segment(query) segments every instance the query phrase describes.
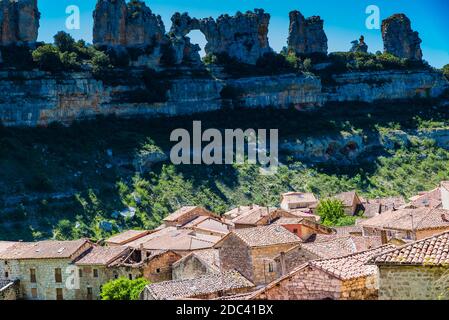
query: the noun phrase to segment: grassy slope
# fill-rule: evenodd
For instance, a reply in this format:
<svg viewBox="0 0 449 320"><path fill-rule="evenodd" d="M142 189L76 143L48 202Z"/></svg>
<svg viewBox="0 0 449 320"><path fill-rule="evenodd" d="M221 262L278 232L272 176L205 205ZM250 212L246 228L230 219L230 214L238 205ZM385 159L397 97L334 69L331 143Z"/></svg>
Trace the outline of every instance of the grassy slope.
<svg viewBox="0 0 449 320"><path fill-rule="evenodd" d="M411 129L448 126L449 114L448 109L434 107L433 103L418 103L414 105L406 104L366 106L360 105L331 106L318 112L300 113L293 110L238 110L171 119L145 120L124 120L105 118L90 122L77 123L70 127L52 126L48 128L28 129L0 128L0 239L37 239L50 237L67 238L85 236L99 238L109 235L98 227L99 221L111 221L115 233L120 228L150 228L156 226L164 216L181 205L192 204L203 205L220 213L237 204L258 203L276 205L281 192L292 190L312 191L322 196L357 188L365 196L403 195L408 197L417 191L431 188L442 179L449 179L449 153L424 142L406 150L401 149L360 167L313 167L297 163L288 163L275 177L261 177L254 166L222 166L216 167L159 165L149 174L142 177L135 175L132 159L149 137L164 150L170 149L169 134L175 128L190 128L193 120L203 120L203 128L280 128L280 140L290 137L319 135L358 130L375 134L380 128ZM112 213L128 206L138 207L137 215L134 219L114 218ZM108 156L108 150L112 150L113 156Z"/></svg>

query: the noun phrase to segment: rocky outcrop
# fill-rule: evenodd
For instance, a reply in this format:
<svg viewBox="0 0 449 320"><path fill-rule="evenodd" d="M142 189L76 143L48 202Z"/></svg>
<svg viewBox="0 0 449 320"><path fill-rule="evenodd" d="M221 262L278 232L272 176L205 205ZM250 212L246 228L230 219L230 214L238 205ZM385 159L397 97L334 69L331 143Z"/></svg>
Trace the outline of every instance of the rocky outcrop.
<svg viewBox="0 0 449 320"><path fill-rule="evenodd" d="M448 87L448 82L440 73L422 70L424 71L392 71L370 72L352 72L333 76L334 85L326 87L327 95L327 101L337 102L358 101L370 103L381 100L401 100L421 98L435 98L441 96Z"/></svg>
<svg viewBox="0 0 449 320"><path fill-rule="evenodd" d="M37 0L2 0L0 3L0 45L9 45L15 43L33 44L37 41L39 25L40 15L37 5Z"/></svg>
<svg viewBox="0 0 449 320"><path fill-rule="evenodd" d="M384 43L384 49L386 53L389 53L401 58L417 60L422 60L423 54L420 46L422 41L419 37L418 32L413 31L411 27L411 23L408 17L403 14L395 14L382 22L382 36Z"/></svg>
<svg viewBox="0 0 449 320"><path fill-rule="evenodd" d="M175 60L175 64L180 64L182 63L198 65L201 64L201 58L198 52L202 49L196 44L192 44L187 36L192 30L198 30L200 27L199 20L191 17L186 13L181 14L177 12L171 17L172 25L171 29L169 33L169 37L174 51Z"/></svg>
<svg viewBox="0 0 449 320"><path fill-rule="evenodd" d="M328 40L324 30L324 22L319 16L314 16L306 19L299 11L292 11L290 14L290 24L288 42L288 46L289 50L298 54L303 55L318 53L327 54L328 48Z"/></svg>
<svg viewBox="0 0 449 320"><path fill-rule="evenodd" d="M368 46L365 42L364 36L361 36L359 40L353 40L355 41L351 42L352 46L350 52L361 53L367 53L368 51Z"/></svg>
<svg viewBox="0 0 449 320"><path fill-rule="evenodd" d="M235 16L223 15L216 20L209 18L200 20L200 29L205 35L207 42L205 49L206 53L211 54L226 54L232 58L234 58L241 62L251 64L256 64L257 60L265 54L273 51L269 46L268 33L269 29L270 15L266 13L261 9L255 9L254 12L249 11L245 13L238 12Z"/></svg>
<svg viewBox="0 0 449 320"><path fill-rule="evenodd" d="M139 46L158 46L165 36L165 27L160 16L153 14L150 8L149 9L143 1L133 0L127 4L124 0L99 0L94 11L94 23L93 40L94 44L102 46L124 46L128 47Z"/></svg>

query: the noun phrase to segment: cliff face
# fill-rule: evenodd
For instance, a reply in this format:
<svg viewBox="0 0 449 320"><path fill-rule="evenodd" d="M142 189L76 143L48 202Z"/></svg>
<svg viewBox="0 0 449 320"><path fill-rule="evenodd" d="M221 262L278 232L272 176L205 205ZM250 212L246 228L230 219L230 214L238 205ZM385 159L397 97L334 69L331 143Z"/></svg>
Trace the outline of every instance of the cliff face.
<svg viewBox="0 0 449 320"><path fill-rule="evenodd" d="M154 82L148 86L138 75L131 75L129 81L124 78L121 84L110 85L94 79L89 73L73 73L55 77L43 72L21 72L5 71L0 73L0 90L3 94L0 100L0 119L6 126L27 126L46 125L52 122L60 122L67 123L74 120L112 114L124 117L143 116L154 117L162 115L185 115L216 110L230 106L246 108L266 107L283 108L294 107L298 108L323 106L327 102L338 102L353 101L374 102L378 100L413 99L417 97L439 97L449 86L448 81L440 74L426 71L418 72L405 72L351 73L334 76L334 86L323 86L319 78L305 75L288 75L222 80L210 78L169 78L162 83ZM159 88L166 87L165 92Z"/></svg>
<svg viewBox="0 0 449 320"><path fill-rule="evenodd" d="M7 45L15 43L23 43L32 44L36 42L38 35L40 13L37 6L37 0L2 0L0 3L0 45Z"/></svg>
<svg viewBox="0 0 449 320"><path fill-rule="evenodd" d="M289 16L290 20L288 43L289 50L299 54L309 54L318 53L327 54L328 48L328 40L324 30L324 22L319 16L314 16L306 19L299 11L292 11Z"/></svg>

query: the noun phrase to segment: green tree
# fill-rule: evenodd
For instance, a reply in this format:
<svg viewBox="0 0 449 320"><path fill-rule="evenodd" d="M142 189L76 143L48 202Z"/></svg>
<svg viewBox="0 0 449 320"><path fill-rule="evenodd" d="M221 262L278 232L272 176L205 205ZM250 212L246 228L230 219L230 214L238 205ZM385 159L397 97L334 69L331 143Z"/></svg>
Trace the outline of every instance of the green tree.
<svg viewBox="0 0 449 320"><path fill-rule="evenodd" d="M139 300L141 294L144 289L149 283L146 279L141 278L133 280L130 280L124 277L118 278L120 279L110 281L102 286L101 296L102 300L128 301L129 300Z"/></svg>
<svg viewBox="0 0 449 320"><path fill-rule="evenodd" d="M54 37L54 43L59 50L64 53L65 52L74 52L75 48L75 41L73 37L69 34L63 31L59 31Z"/></svg>
<svg viewBox="0 0 449 320"><path fill-rule="evenodd" d="M347 216L344 210L343 204L340 200L334 199L327 199L320 201L320 202L317 208L317 214L321 217L323 225L330 226L338 226L351 225L355 223L355 217L351 217Z"/></svg>
<svg viewBox="0 0 449 320"><path fill-rule="evenodd" d="M100 76L105 72L111 67L111 62L109 56L104 53L100 51L96 51L93 56L91 61L93 69L92 70L94 75L99 76Z"/></svg>
<svg viewBox="0 0 449 320"><path fill-rule="evenodd" d="M60 54L58 48L50 44L46 44L37 48L37 49L32 52L33 59L37 64L41 70L50 71L56 71L61 70L63 66L61 61Z"/></svg>
<svg viewBox="0 0 449 320"><path fill-rule="evenodd" d="M442 69L443 73L446 77L447 78L449 79L449 64L445 65Z"/></svg>

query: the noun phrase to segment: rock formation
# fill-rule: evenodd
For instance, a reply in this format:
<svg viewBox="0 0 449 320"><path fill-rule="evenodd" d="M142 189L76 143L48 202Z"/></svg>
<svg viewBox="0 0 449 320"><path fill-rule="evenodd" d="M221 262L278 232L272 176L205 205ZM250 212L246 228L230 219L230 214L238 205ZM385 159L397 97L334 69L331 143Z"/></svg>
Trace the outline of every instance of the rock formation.
<svg viewBox="0 0 449 320"><path fill-rule="evenodd" d="M417 60L422 60L422 51L420 45L422 41L419 37L418 32L413 31L411 27L411 23L408 17L403 14L395 14L382 22L382 35L384 43L384 49L386 53L389 53L401 58Z"/></svg>
<svg viewBox="0 0 449 320"><path fill-rule="evenodd" d="M38 35L40 13L37 6L37 0L0 0L0 45L8 45L14 43L21 43L32 44L36 42Z"/></svg>
<svg viewBox="0 0 449 320"><path fill-rule="evenodd" d="M104 46L125 46L129 47L136 46L154 46L160 43L165 35L165 27L160 16L153 14L150 8L148 8L144 2L137 0L133 0L127 4L124 0L99 0L94 11L94 23L93 40L94 44Z"/></svg>
<svg viewBox="0 0 449 320"><path fill-rule="evenodd" d="M352 43L351 41L352 47L350 51L351 52L358 52L367 53L368 51L368 46L365 42L364 36L361 36L359 40L354 40Z"/></svg>
<svg viewBox="0 0 449 320"><path fill-rule="evenodd" d="M200 23L198 19L192 18L186 13L181 14L177 12L171 17L172 25L169 35L170 40L174 51L175 60L175 64L180 64L184 62L190 64L201 64L201 59L199 53L201 49L198 45L190 43L190 37L187 37L188 33L193 30L200 30Z"/></svg>
<svg viewBox="0 0 449 320"><path fill-rule="evenodd" d="M215 22L212 18L202 19L200 22L200 29L205 35L208 42L205 48L206 53L211 54L226 54L242 62L254 65L261 56L272 51L269 45L268 34L269 29L270 15L266 13L261 9L255 9L254 12L249 11L244 14L239 12L234 16L222 15Z"/></svg>
<svg viewBox="0 0 449 320"><path fill-rule="evenodd" d="M298 11L292 11L290 14L290 24L288 42L288 46L289 50L298 54L303 55L318 53L327 54L328 48L328 40L324 30L324 21L318 16L313 16L307 19Z"/></svg>

